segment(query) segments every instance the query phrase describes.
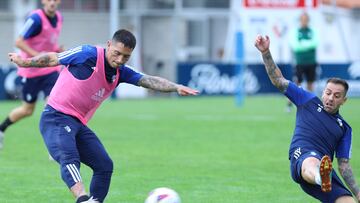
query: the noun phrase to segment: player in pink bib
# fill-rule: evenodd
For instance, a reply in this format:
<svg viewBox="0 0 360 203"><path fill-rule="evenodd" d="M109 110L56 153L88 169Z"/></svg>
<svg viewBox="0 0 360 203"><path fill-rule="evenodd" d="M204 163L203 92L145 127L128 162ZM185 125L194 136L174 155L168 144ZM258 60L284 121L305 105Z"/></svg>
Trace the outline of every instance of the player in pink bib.
<svg viewBox="0 0 360 203"><path fill-rule="evenodd" d="M49 97L48 103L43 112L40 121L40 130L49 152L60 165L62 178L76 198L76 202L103 202L108 192L113 169L113 162L99 139L93 131L86 125L102 102L110 96L119 83L127 83L164 92L177 92L180 96L197 95L198 91L182 85L171 82L163 78L138 73L125 64L129 59L136 44L136 40L133 34L126 30L118 30L108 42L106 49L88 45L80 46L59 54L49 53L25 60L15 53L9 53L10 60L22 67L40 67L56 66L60 64L67 66L61 73ZM80 173L80 163L87 165L94 171L90 186L90 194L86 193Z"/></svg>
<svg viewBox="0 0 360 203"><path fill-rule="evenodd" d="M20 56L24 58L30 58L44 52L61 52L62 50L58 44L58 40L62 25L63 20L61 14L56 10L61 0L54 0L50 1L42 1L44 6L43 9L37 9L30 14L23 27L22 31L16 41L16 45L20 50ZM35 67L27 68L23 68L19 65L18 70L18 74L21 78L22 88L22 98L23 102L22 105L12 110L4 121L0 125L0 150L3 146L4 132L10 125L20 120L33 114L39 92L43 92L46 97L50 94L50 92L58 77L61 66L43 68L39 69Z"/></svg>

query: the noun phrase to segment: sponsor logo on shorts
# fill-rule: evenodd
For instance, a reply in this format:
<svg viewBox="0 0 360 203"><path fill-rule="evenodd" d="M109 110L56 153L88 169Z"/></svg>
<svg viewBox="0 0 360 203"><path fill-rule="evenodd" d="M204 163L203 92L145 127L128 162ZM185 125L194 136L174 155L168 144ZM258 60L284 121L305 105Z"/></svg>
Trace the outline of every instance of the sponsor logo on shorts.
<svg viewBox="0 0 360 203"><path fill-rule="evenodd" d="M32 95L30 94L26 94L26 101L31 101L32 99Z"/></svg>
<svg viewBox="0 0 360 203"><path fill-rule="evenodd" d="M294 158L297 159L301 156L301 148L300 147L296 149L293 154Z"/></svg>
<svg viewBox="0 0 360 203"><path fill-rule="evenodd" d="M64 128L69 134L71 132L71 128L69 126L65 126Z"/></svg>

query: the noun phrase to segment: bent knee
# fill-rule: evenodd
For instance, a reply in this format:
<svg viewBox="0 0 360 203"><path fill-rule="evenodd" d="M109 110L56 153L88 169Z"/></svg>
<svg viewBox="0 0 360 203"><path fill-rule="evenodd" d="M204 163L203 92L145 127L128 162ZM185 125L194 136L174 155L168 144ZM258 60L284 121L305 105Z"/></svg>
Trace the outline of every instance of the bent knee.
<svg viewBox="0 0 360 203"><path fill-rule="evenodd" d="M99 163L96 164L94 168L93 166L93 170L97 172L103 172L112 173L113 169L113 161L109 158L105 158L107 159L104 159Z"/></svg>
<svg viewBox="0 0 360 203"><path fill-rule="evenodd" d="M25 106L22 108L22 112L24 116L31 116L33 114L34 110L34 108L33 107Z"/></svg>
<svg viewBox="0 0 360 203"><path fill-rule="evenodd" d="M303 161L301 169L301 175L303 179L309 183L314 184L315 184L315 176L317 169L318 171L318 166L320 161L317 158L313 157L308 157Z"/></svg>
<svg viewBox="0 0 360 203"><path fill-rule="evenodd" d="M301 169L301 175L303 179L307 181L310 180L311 180L312 174L310 170L308 168L304 167Z"/></svg>
<svg viewBox="0 0 360 203"><path fill-rule="evenodd" d="M111 172L113 171L113 166L114 168L112 159L109 158L104 165L105 165L104 170L104 171Z"/></svg>
<svg viewBox="0 0 360 203"><path fill-rule="evenodd" d="M27 116L32 116L32 115L34 111L32 110L28 110L24 112L24 115Z"/></svg>

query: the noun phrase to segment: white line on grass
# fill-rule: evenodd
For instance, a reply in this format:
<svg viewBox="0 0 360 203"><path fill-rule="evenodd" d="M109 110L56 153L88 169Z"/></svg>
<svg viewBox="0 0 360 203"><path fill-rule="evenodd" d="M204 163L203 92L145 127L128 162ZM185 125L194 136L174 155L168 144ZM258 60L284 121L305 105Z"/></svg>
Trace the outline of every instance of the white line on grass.
<svg viewBox="0 0 360 203"><path fill-rule="evenodd" d="M217 116L211 115L191 115L193 116L188 116L184 118L188 120L199 121L272 121L276 119L274 116L259 115L245 116L240 116L218 115Z"/></svg>

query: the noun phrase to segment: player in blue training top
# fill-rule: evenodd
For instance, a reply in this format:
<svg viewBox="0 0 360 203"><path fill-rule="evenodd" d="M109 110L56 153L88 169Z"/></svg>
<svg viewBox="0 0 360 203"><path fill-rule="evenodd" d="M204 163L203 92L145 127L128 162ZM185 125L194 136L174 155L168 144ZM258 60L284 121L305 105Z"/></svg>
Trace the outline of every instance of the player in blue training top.
<svg viewBox="0 0 360 203"><path fill-rule="evenodd" d="M122 29L117 31L107 43L106 49L88 45L80 46L60 54L48 53L32 58L24 59L14 53L9 53L10 60L23 67L34 66L38 67L62 65L67 65L61 72L57 81L50 94L47 105L42 114L40 121L40 129L45 143L51 156L59 163L62 178L76 199L76 203L92 202L96 203L104 201L109 190L113 167L113 163L105 148L95 133L86 125L102 102L111 95L119 83L123 82L164 92L176 92L182 96L197 95L198 91L182 85L174 83L163 78L139 73L133 70L126 64L136 44L135 36L129 31ZM80 163L87 165L93 170L93 176L90 185L90 196L85 190L80 171Z"/></svg>
<svg viewBox="0 0 360 203"><path fill-rule="evenodd" d="M355 180L349 161L351 154L351 142L352 130L348 123L340 116L339 111L340 106L347 100L346 94L348 90L348 85L346 81L338 78L330 78L327 83L322 95L322 101L312 93L304 90L283 77L282 73L273 60L269 49L270 45L270 40L268 36L256 36L255 45L262 55L266 70L271 82L297 106L296 125L289 151L291 174L293 180L299 184L306 193L323 202L331 203L334 202L354 202L351 191L359 202L360 200L360 190ZM351 192L347 189L335 172L332 168L332 161L335 154L338 161L339 171L346 184L350 188Z"/></svg>

